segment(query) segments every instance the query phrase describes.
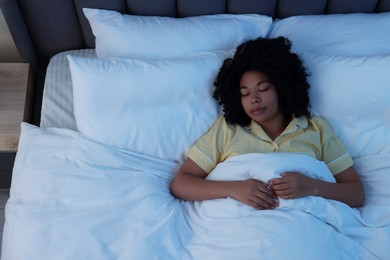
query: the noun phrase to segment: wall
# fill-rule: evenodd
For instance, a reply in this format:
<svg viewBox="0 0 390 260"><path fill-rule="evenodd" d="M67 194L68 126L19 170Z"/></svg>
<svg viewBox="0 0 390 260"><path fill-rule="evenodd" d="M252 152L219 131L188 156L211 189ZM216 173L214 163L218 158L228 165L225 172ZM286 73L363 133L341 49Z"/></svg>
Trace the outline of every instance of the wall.
<svg viewBox="0 0 390 260"><path fill-rule="evenodd" d="M15 45L4 18L3 14L0 8L0 62L20 62L21 60L20 56Z"/></svg>

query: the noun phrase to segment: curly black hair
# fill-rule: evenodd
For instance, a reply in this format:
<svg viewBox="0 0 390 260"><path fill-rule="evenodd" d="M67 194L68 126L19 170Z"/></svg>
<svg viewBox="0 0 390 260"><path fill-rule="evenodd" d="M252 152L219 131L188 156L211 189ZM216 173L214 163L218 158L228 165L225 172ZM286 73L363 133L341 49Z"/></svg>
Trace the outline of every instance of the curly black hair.
<svg viewBox="0 0 390 260"><path fill-rule="evenodd" d="M291 51L291 41L285 37L271 38L259 38L248 41L242 44L237 48L233 58L229 58L224 61L214 83L215 88L213 96L223 108L225 120L229 123L244 126L248 125L251 121L250 117L246 114L241 104L240 84L240 80L243 73L250 70L255 70L263 73L267 75L276 87L278 95L279 106L286 119L290 120L292 116L300 116L304 115L310 117L309 107L310 103L308 93L309 85L307 81L308 73L301 60L296 54Z"/></svg>

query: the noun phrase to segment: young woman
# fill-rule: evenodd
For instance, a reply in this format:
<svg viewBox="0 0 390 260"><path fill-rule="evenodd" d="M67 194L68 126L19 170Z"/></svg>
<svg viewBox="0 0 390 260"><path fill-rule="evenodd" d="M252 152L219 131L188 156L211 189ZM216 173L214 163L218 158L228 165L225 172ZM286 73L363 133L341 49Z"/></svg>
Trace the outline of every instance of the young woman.
<svg viewBox="0 0 390 260"><path fill-rule="evenodd" d="M188 151L188 157L177 173L171 184L171 193L178 198L193 201L230 197L257 209L271 209L277 207L277 198L290 199L312 195L341 201L352 207L362 206L364 202L364 193L362 184L353 166L353 161L331 128L324 119L310 116L309 107L307 73L299 57L291 51L291 43L287 38L280 37L275 39L260 38L246 42L238 47L233 58L225 60L215 82L214 98L223 106L224 115L217 119L209 131L200 138ZM283 173L280 178L273 179L270 183L264 183L258 180L250 179L243 181L212 181L205 179L218 163L237 155L256 152L261 153L282 152L303 153L325 162L335 177L337 183L330 183L308 177L298 172Z"/></svg>

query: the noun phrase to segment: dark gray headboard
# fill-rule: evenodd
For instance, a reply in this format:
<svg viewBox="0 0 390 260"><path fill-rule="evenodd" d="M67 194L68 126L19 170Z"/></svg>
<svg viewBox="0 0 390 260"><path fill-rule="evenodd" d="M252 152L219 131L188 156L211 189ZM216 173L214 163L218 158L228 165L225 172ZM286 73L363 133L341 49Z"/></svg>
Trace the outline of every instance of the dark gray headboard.
<svg viewBox="0 0 390 260"><path fill-rule="evenodd" d="M50 57L65 50L94 47L94 37L88 24L81 11L83 7L117 10L122 13L141 15L154 15L176 17L184 17L208 14L229 13L235 14L242 13L255 13L268 15L278 19L296 15L346 13L354 13L358 12L367 13L390 11L390 0L0 0L0 5L14 41L24 62L30 63L35 77L35 98L33 116L33 123L39 125L43 86L46 70Z"/></svg>

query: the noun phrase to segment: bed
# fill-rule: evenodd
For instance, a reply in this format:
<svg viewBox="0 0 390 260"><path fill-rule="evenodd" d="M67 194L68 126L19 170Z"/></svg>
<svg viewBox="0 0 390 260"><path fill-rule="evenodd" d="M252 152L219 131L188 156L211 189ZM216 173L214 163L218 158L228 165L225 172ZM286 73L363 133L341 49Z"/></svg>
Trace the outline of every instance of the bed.
<svg viewBox="0 0 390 260"><path fill-rule="evenodd" d="M112 0L108 1L66 0L0 0L0 6L23 60L30 63L35 77L34 121L21 123L21 136L14 166L9 200L6 205L1 259L322 259L390 259L390 73L390 0L315 0L247 0L176 0ZM181 201L172 196L169 190L171 180L183 161L188 147L208 129L221 112L212 95L213 82L223 60L231 56L238 45L248 38L287 36L292 42L292 49L300 55L309 71L311 110L313 114L326 118L351 155L364 185L366 198L364 206L352 209L341 202L315 197L281 201L275 210L257 211L229 198L198 202ZM336 181L323 163L301 154L272 153L268 154L246 154L234 157L218 165L207 178L215 180L241 180L252 177L266 182L288 170L294 170L330 182Z"/></svg>

